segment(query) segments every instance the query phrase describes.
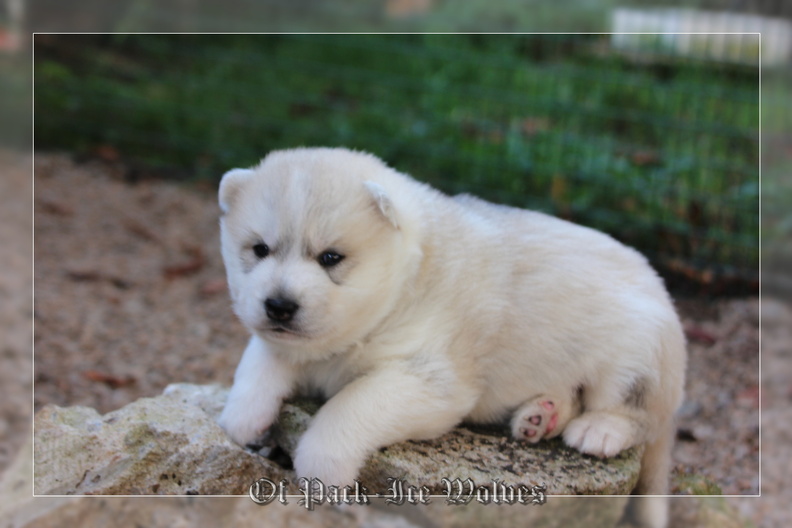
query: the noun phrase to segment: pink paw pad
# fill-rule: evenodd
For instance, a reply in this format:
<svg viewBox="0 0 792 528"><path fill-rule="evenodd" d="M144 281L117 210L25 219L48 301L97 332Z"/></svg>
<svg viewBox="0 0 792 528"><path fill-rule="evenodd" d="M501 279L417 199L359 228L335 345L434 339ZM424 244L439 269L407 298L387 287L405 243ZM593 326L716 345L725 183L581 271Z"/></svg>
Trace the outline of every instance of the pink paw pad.
<svg viewBox="0 0 792 528"><path fill-rule="evenodd" d="M515 429L515 437L524 439L532 442L536 442L550 435L557 426L558 422L558 415L555 404L552 400L540 400L526 406L521 417L516 417Z"/></svg>
<svg viewBox="0 0 792 528"><path fill-rule="evenodd" d="M530 438L534 437L537 433L538 432L534 429L521 428L520 430L523 435L529 438Z"/></svg>
<svg viewBox="0 0 792 528"><path fill-rule="evenodd" d="M554 402L550 400L540 401L538 404L550 413L552 413L546 425L545 435L550 435L557 425L558 419L558 414L554 412L555 408ZM541 423L542 419L541 415L535 415L530 418L531 423L535 425L539 425Z"/></svg>

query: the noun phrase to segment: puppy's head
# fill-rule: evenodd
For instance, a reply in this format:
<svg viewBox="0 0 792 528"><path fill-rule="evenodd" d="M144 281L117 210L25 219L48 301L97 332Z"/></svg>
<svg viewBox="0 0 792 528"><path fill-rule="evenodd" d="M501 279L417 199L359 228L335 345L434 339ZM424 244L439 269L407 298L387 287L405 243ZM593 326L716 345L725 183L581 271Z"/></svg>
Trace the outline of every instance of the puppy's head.
<svg viewBox="0 0 792 528"><path fill-rule="evenodd" d="M235 312L249 329L278 348L291 352L298 358L313 358L342 351L367 335L388 313L416 268L420 255L412 206L404 200L404 187L409 181L372 156L340 149L297 149L271 153L256 168L231 170L222 179L219 191L222 251Z"/></svg>

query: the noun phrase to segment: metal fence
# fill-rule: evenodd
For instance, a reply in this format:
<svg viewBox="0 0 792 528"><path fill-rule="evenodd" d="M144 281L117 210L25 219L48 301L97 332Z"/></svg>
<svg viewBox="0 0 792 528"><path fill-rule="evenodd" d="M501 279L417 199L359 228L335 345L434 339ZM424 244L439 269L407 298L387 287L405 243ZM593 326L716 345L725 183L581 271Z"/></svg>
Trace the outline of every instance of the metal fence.
<svg viewBox="0 0 792 528"><path fill-rule="evenodd" d="M39 149L67 149L85 154L112 153L137 168L214 179L230 167L253 164L269 150L304 145L340 145L373 152L395 167L450 193L470 192L495 201L542 210L604 230L647 253L674 286L679 279L706 291L755 291L758 274L759 54L756 35L737 35L725 44L729 57L685 51L684 47L647 48L648 40L631 42L603 34L561 35L37 35L35 41L35 146Z"/></svg>

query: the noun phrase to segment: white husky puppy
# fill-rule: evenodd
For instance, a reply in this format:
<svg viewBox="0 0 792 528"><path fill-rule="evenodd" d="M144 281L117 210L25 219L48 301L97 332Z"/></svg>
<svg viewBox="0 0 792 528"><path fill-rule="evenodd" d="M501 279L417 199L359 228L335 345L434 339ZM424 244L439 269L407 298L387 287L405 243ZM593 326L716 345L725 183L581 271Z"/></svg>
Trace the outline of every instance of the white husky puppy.
<svg viewBox="0 0 792 528"><path fill-rule="evenodd" d="M238 444L252 444L274 422L284 399L299 390L316 390L328 398L299 442L294 460L297 475L320 478L325 484L350 484L374 449L408 439L428 439L443 434L462 421L495 422L510 419L513 436L531 442L563 434L564 442L588 454L609 457L637 444L646 444L636 493L665 494L674 432L673 416L682 399L686 357L684 337L675 309L660 279L640 254L602 233L542 214L488 203L469 196L451 198L392 169L373 156L348 150L317 148L273 152L254 168L232 170L223 177L219 191L222 251L235 312L253 335L240 363L220 423ZM662 512L649 513L653 527L665 523Z"/></svg>

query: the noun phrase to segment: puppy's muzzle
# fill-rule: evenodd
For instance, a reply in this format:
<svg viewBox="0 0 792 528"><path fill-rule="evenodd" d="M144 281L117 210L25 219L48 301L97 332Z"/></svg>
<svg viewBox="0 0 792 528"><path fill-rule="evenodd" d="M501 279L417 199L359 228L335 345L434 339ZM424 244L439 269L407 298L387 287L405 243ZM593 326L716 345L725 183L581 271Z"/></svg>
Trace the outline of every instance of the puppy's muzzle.
<svg viewBox="0 0 792 528"><path fill-rule="evenodd" d="M264 305L267 317L274 322L283 323L291 321L299 308L298 304L291 300L283 298L268 298L264 301Z"/></svg>

